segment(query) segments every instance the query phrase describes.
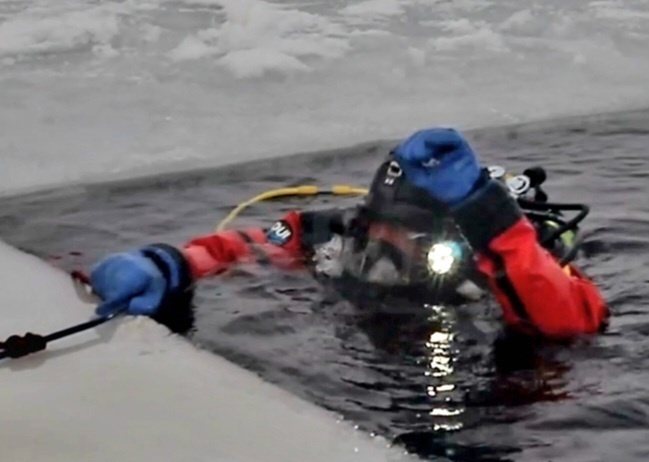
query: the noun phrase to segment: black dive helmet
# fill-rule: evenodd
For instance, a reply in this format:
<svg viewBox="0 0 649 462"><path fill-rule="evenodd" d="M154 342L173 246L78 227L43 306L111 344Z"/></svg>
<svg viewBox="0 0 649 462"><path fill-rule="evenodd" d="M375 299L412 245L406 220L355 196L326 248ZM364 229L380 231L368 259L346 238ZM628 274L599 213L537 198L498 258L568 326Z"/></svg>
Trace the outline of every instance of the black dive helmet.
<svg viewBox="0 0 649 462"><path fill-rule="evenodd" d="M376 171L364 203L361 207L361 215L372 220L381 220L395 223L415 231L430 232L441 227L440 219L448 218L447 207L441 202L432 197L429 193L406 180L401 168L395 159L394 154L390 153L387 158Z"/></svg>
<svg viewBox="0 0 649 462"><path fill-rule="evenodd" d="M372 181L369 191L351 224L348 234L354 236L354 252L358 254L364 251L368 243L368 231L373 224L386 224L400 228L406 234L411 246L417 250L407 258L389 243L385 243L384 253L389 254L401 273L403 285L425 286L429 289L454 291L455 287L466 279L473 262L471 249L451 217L445 204L434 198L426 191L414 185L406 179L401 168L391 152L377 170Z"/></svg>
<svg viewBox="0 0 649 462"><path fill-rule="evenodd" d="M370 190L359 210L349 230L355 239L355 251L361 251L366 244L367 228L372 223L381 222L395 224L408 230L410 235L421 241L421 248L425 249L417 258L419 263L408 270L409 283L421 284L438 289L453 289L468 278L474 281L476 273L472 250L452 218L446 205L432 197L429 193L407 181L392 152L377 170L371 184ZM590 213L588 206L581 204L551 203L541 185L546 179L545 169L538 167L528 168L520 175L510 175L503 167L491 166L486 169L490 177L505 184L527 217L534 225L537 231L540 244L552 252L563 266L575 258L581 246L577 225ZM578 212L571 218L566 218L563 212Z"/></svg>

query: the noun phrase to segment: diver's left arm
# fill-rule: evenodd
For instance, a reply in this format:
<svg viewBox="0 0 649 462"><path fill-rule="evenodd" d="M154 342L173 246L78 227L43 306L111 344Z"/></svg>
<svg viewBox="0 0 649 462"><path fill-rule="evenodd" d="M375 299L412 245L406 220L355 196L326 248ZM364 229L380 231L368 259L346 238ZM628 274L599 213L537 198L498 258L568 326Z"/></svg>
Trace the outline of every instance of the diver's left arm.
<svg viewBox="0 0 649 462"><path fill-rule="evenodd" d="M598 332L607 318L607 308L596 286L573 266L562 268L551 254L539 244L535 229L522 212L518 205L501 183L488 179L480 189L452 209L456 221L478 255L478 268L486 276L493 291L502 306L505 320L508 324L529 331L553 337L568 337L578 334Z"/></svg>
<svg viewBox="0 0 649 462"><path fill-rule="evenodd" d="M607 312L604 302L595 285L573 268L564 269L539 243L535 231L503 184L490 178L480 167L472 147L460 132L451 128L440 127L417 131L395 148L394 153L407 179L433 196L448 205L461 229L478 255L478 267L487 277L503 309L506 323L551 337L565 337L598 331L604 324Z"/></svg>

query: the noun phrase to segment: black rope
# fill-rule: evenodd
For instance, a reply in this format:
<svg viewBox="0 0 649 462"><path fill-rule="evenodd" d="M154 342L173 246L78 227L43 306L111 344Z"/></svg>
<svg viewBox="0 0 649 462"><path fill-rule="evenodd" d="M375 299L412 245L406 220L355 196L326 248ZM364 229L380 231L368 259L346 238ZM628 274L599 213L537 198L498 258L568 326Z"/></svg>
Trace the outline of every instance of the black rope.
<svg viewBox="0 0 649 462"><path fill-rule="evenodd" d="M4 342L0 342L0 348L4 349L4 351L0 352L0 360L7 357L12 358L17 358L46 349L47 342L43 336L29 332L22 336L16 335L12 335Z"/></svg>
<svg viewBox="0 0 649 462"><path fill-rule="evenodd" d="M44 336L30 332L23 335L12 335L4 342L0 342L0 348L4 351L0 351L0 359L12 358L13 359L23 357L46 349L48 343L98 326L112 319L124 310L120 310L107 316L99 317L89 321L60 330Z"/></svg>

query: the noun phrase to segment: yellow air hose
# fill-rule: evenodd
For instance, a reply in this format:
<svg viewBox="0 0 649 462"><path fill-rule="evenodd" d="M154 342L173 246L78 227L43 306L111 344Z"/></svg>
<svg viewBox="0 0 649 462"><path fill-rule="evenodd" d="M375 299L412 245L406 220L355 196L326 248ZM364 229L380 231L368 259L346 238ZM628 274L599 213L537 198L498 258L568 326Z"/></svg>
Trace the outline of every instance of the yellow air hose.
<svg viewBox="0 0 649 462"><path fill-rule="evenodd" d="M260 202L281 197L291 197L310 196L327 195L342 196L365 195L369 192L366 188L360 188L347 185L335 185L327 190L322 190L314 185L300 185L300 186L281 188L266 191L239 204L218 224L215 230L217 232L223 231L227 225L231 222L245 209L251 205Z"/></svg>

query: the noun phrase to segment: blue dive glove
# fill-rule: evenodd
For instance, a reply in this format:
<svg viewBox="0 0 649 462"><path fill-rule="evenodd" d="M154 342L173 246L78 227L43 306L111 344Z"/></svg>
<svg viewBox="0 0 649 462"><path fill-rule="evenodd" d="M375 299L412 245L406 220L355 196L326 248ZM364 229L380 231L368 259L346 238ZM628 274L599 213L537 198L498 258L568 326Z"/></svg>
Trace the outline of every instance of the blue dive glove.
<svg viewBox="0 0 649 462"><path fill-rule="evenodd" d="M468 196L472 191L481 174L480 167L473 151L469 144L457 130L449 128L434 128L417 131L402 143L393 151L407 179L415 185L429 192L433 197L451 206L460 202Z"/></svg>
<svg viewBox="0 0 649 462"><path fill-rule="evenodd" d="M93 291L104 301L96 309L97 314L105 316L125 307L128 314L153 316L158 312L168 294L183 289L188 276L186 264L180 252L172 247L160 243L130 252L113 254L98 262L91 271L90 280Z"/></svg>

